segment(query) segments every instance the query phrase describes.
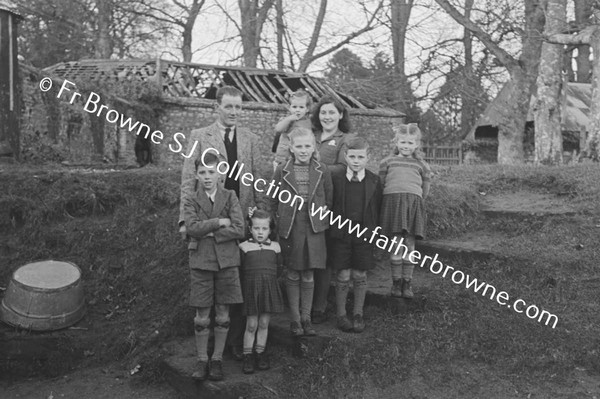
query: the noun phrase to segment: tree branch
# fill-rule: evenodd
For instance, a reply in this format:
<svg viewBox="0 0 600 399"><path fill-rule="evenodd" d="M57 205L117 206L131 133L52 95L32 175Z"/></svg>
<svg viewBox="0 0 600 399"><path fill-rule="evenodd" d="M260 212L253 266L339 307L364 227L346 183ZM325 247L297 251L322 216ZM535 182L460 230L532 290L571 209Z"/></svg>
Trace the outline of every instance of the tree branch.
<svg viewBox="0 0 600 399"><path fill-rule="evenodd" d="M586 27L576 34L575 35L569 34L556 34L544 37L544 40L550 43L556 44L571 45L577 45L590 44L592 35L596 32L596 30L600 29L600 25L591 25Z"/></svg>
<svg viewBox="0 0 600 399"><path fill-rule="evenodd" d="M305 72L309 65L314 61L337 50L346 44L350 43L353 39L361 35L366 32L370 31L374 29L373 21L376 19L379 12L383 6L383 0L379 2L378 6L371 16L367 23L363 28L348 35L342 40L333 46L328 49L321 52L315 55L310 55L307 49L307 51L302 59L299 67L298 72ZM314 37L314 30L313 32L313 38L311 38L311 44ZM315 26L316 29L316 23ZM318 35L317 38L318 41ZM316 42L315 45L316 48Z"/></svg>
<svg viewBox="0 0 600 399"><path fill-rule="evenodd" d="M435 0L438 5L443 9L457 22L472 32L474 36L478 38L498 59L502 65L509 69L516 67L519 65L517 60L492 40L491 36L482 30L479 26L463 15L446 0Z"/></svg>

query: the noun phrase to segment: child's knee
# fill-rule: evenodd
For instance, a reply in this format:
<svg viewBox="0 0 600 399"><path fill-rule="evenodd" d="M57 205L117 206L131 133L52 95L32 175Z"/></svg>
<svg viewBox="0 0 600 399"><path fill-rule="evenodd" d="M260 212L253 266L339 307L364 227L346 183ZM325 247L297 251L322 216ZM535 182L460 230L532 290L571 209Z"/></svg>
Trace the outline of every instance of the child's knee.
<svg viewBox="0 0 600 399"><path fill-rule="evenodd" d="M209 312L201 312L199 310L194 318L194 328L196 332L201 332L209 327L210 323L210 321Z"/></svg>
<svg viewBox="0 0 600 399"><path fill-rule="evenodd" d="M302 281L308 283L313 282L314 280L314 274L312 270L306 270L302 271Z"/></svg>
<svg viewBox="0 0 600 399"><path fill-rule="evenodd" d="M269 329L268 328L270 319L267 317L260 317L258 321L258 329L263 330Z"/></svg>
<svg viewBox="0 0 600 399"><path fill-rule="evenodd" d="M227 328L228 328L230 323L229 312L229 307L226 305L216 305L215 308L215 323L216 327Z"/></svg>
<svg viewBox="0 0 600 399"><path fill-rule="evenodd" d="M300 280L300 273L297 271L288 269L286 276L287 280L294 282L296 282Z"/></svg>
<svg viewBox="0 0 600 399"><path fill-rule="evenodd" d="M353 269L352 272L352 277L355 282L363 282L367 280L367 272L363 270L357 270Z"/></svg>
<svg viewBox="0 0 600 399"><path fill-rule="evenodd" d="M344 283L348 282L350 279L350 269L341 269L343 270L339 270L337 274L337 281Z"/></svg>
<svg viewBox="0 0 600 399"><path fill-rule="evenodd" d="M247 317L246 327L246 331L250 333L255 333L257 329L258 323L256 317Z"/></svg>

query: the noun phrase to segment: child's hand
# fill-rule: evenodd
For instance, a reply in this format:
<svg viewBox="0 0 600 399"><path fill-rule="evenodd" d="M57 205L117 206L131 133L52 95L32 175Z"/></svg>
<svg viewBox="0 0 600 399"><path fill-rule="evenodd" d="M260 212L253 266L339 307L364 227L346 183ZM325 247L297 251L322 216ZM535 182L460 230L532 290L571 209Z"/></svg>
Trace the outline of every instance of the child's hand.
<svg viewBox="0 0 600 399"><path fill-rule="evenodd" d="M180 233L183 240L186 240L187 236L187 230L185 224L182 224L179 229L179 233Z"/></svg>
<svg viewBox="0 0 600 399"><path fill-rule="evenodd" d="M255 207L248 207L248 216L251 218L255 210L257 210L257 209L256 205Z"/></svg>
<svg viewBox="0 0 600 399"><path fill-rule="evenodd" d="M230 227L231 225L231 220L228 218L220 218L219 221L219 226L222 228Z"/></svg>
<svg viewBox="0 0 600 399"><path fill-rule="evenodd" d="M287 118L289 123L296 121L300 119L300 116L299 116L295 114L290 114Z"/></svg>

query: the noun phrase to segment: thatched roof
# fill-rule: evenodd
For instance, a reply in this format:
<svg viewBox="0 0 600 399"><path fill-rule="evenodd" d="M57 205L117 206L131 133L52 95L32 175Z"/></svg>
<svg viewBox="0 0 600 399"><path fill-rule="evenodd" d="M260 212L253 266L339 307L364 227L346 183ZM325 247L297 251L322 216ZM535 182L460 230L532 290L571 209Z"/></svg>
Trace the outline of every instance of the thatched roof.
<svg viewBox="0 0 600 399"><path fill-rule="evenodd" d="M0 0L0 11L7 11L19 17L19 18L23 18L19 13L15 2L10 0Z"/></svg>
<svg viewBox="0 0 600 399"><path fill-rule="evenodd" d="M359 100L351 96L332 89L324 80L302 73L294 73L272 70L187 63L162 60L103 60L92 59L73 62L60 63L44 69L46 73L66 79L89 81L101 79L112 79L116 81L138 80L156 82L162 87L164 96L178 98L185 97L192 98L215 99L216 90L223 85L236 86L244 95L244 100L264 103L287 104L287 95L299 89L305 89L316 102L324 95L330 95L336 98L349 108L362 109L383 109ZM386 109L384 110L403 116L402 112Z"/></svg>
<svg viewBox="0 0 600 399"><path fill-rule="evenodd" d="M570 82L565 85L562 97L561 118L561 131L577 132L589 129L589 114L591 103L591 84L585 83L572 83ZM473 140L476 129L481 126L489 126L496 127L500 124L501 117L496 106L497 102L506 102L511 101L509 97L511 81L506 83L497 96L486 108L484 112L475 125L464 138L466 140ZM528 122L534 120L533 107L536 100L535 95L531 98L527 119Z"/></svg>

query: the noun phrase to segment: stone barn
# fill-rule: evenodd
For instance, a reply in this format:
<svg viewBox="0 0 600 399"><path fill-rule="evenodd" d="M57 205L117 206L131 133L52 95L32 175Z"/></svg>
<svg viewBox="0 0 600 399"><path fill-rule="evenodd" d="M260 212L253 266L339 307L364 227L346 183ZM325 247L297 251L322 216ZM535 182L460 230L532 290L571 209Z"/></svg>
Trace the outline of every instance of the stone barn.
<svg viewBox="0 0 600 399"><path fill-rule="evenodd" d="M270 70L185 63L159 60L86 60L58 64L40 71L22 65L24 80L23 153L25 159L44 161L48 160L87 164L101 161L119 164L134 164L136 160L134 150L137 137L147 135L152 156L152 162L159 166L178 167L183 163L181 154L174 151L192 129L211 124L215 118L215 92L220 85L236 86L244 95L244 111L240 122L260 137L266 166L272 159L273 127L279 118L287 113L287 94L301 88L306 90L316 102L322 95L331 95L339 99L349 110L354 132L367 137L374 150L373 165L388 154L393 125L404 121L404 114L398 111L365 105L360 100L332 89L324 80L304 74ZM53 88L45 93L40 90L39 82L44 77L52 78Z"/></svg>
<svg viewBox="0 0 600 399"><path fill-rule="evenodd" d="M570 83L564 83L561 100L561 127L563 138L563 157L566 163L578 155L585 145L586 137L590 126L589 113L591 102L591 84L585 83ZM497 163L498 133L498 126L501 118L494 104L498 102L506 102L511 101L508 97L510 81L508 82L499 93L496 98L486 109L476 124L468 133L463 140L464 156L464 163ZM528 112L524 142L524 148L526 160L533 161L535 127L534 122L533 106L536 100L534 95L530 102L530 108Z"/></svg>

